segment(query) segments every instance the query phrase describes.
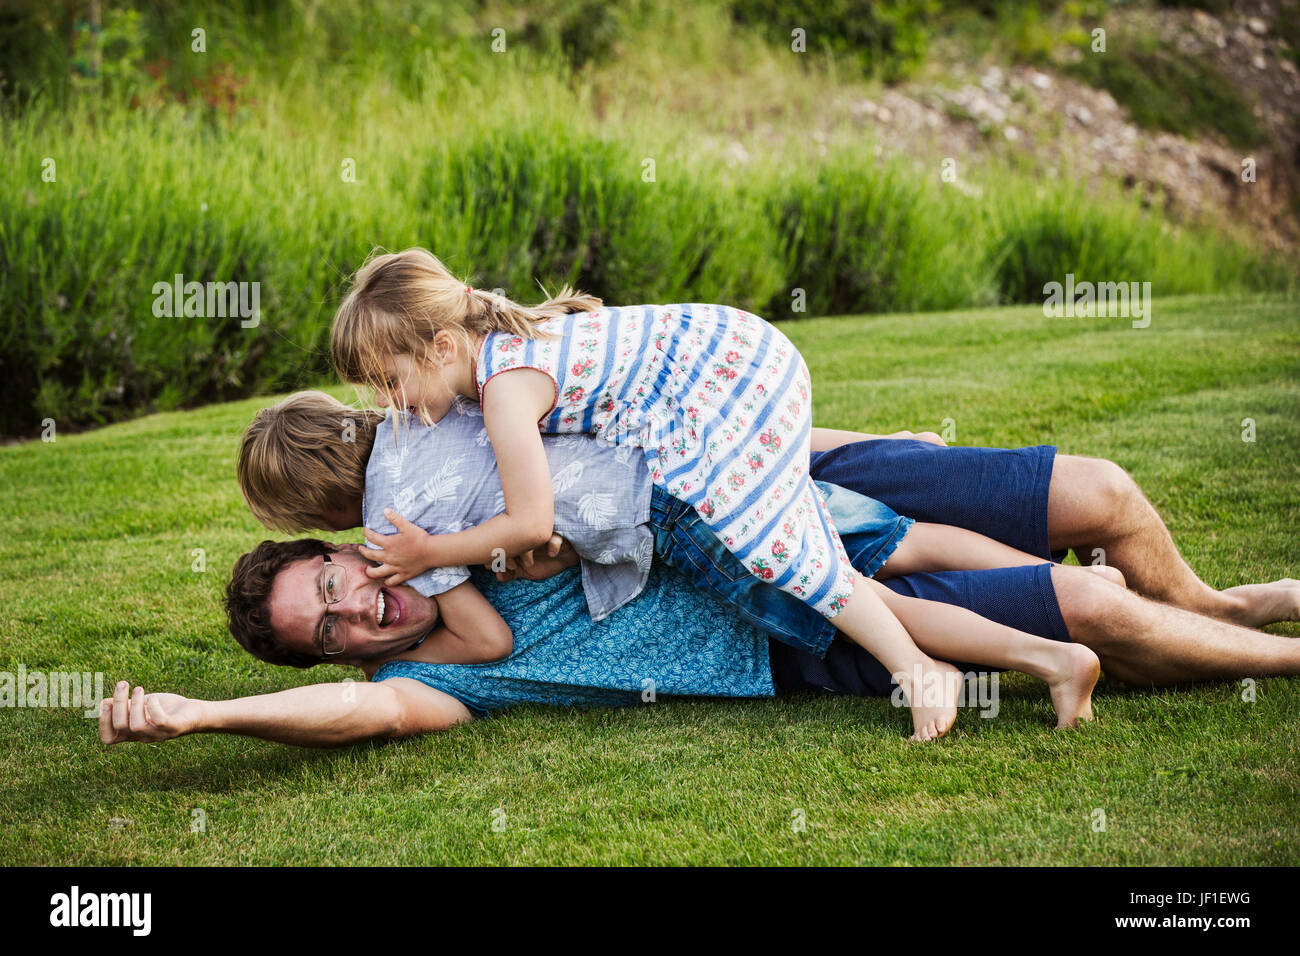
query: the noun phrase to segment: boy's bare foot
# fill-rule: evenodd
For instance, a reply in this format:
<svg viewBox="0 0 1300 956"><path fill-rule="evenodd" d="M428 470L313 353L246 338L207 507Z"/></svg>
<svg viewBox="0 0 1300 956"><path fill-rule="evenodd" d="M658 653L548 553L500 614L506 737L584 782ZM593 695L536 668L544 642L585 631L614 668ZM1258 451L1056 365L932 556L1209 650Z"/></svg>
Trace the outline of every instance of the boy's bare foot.
<svg viewBox="0 0 1300 956"><path fill-rule="evenodd" d="M1122 572L1117 568L1105 565L1083 565L1084 569L1094 573L1121 587L1127 588L1126 580Z"/></svg>
<svg viewBox="0 0 1300 956"><path fill-rule="evenodd" d="M1100 664L1098 656L1090 649L1082 644L1062 643L1060 647L1059 662L1056 674L1048 680L1050 695L1058 717L1057 728L1074 727L1081 720L1090 722L1093 718L1091 703L1091 694L1100 675Z"/></svg>
<svg viewBox="0 0 1300 956"><path fill-rule="evenodd" d="M950 664L926 658L926 662L915 666L910 674L894 675L909 704L914 725L914 733L908 740L919 742L933 740L946 734L955 723L957 711L956 702L963 680L963 674Z"/></svg>
<svg viewBox="0 0 1300 956"><path fill-rule="evenodd" d="M1267 624L1288 621L1300 621L1300 581L1293 579L1282 579L1274 582L1244 585L1225 589L1222 593L1239 601L1241 609L1236 618L1237 622L1248 627L1259 627Z"/></svg>

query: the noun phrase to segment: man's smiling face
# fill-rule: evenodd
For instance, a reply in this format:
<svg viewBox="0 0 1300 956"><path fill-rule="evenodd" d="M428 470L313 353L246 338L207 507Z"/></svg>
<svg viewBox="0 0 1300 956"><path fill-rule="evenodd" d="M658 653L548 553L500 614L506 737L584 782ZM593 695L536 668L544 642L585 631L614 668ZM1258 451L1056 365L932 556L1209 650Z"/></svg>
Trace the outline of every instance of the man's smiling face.
<svg viewBox="0 0 1300 956"><path fill-rule="evenodd" d="M405 651L434 627L438 620L437 603L405 585L394 588L385 587L365 574L365 567L374 566L354 551L342 550L329 554L329 562L344 569L339 601L326 607L322 593L322 578L326 565L324 556L305 559L286 565L276 576L268 600L271 625L279 641L297 651L315 656L321 653L323 632L328 622L333 638L344 642L344 653L327 657L323 660L351 665Z"/></svg>

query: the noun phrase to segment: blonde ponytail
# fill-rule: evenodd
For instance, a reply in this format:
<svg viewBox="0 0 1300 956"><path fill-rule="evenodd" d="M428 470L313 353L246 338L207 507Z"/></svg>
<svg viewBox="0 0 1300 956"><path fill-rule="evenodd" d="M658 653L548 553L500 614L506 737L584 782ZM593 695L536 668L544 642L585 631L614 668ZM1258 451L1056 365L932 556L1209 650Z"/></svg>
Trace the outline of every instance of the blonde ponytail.
<svg viewBox="0 0 1300 956"><path fill-rule="evenodd" d="M454 277L438 259L423 248L411 248L399 253L373 253L355 274L352 285L335 316L331 336L331 356L337 373L346 382L382 390L386 376L385 360L394 355L406 355L414 360L431 361L433 338L444 330L456 336L468 351L473 341L490 332L506 332L528 338L548 337L540 325L550 318L576 312L594 311L602 307L601 299L566 287L537 306L525 306L485 290L476 290Z"/></svg>

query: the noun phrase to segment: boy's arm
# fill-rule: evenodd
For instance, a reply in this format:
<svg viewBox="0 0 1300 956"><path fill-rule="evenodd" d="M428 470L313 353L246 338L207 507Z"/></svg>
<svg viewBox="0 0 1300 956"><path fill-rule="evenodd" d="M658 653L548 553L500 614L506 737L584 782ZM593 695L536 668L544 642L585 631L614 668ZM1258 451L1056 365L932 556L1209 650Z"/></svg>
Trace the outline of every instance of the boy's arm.
<svg viewBox="0 0 1300 956"><path fill-rule="evenodd" d="M437 601L442 623L424 642L433 653L437 663L458 664L481 663L507 658L513 649L513 633L499 613L471 582L466 581L437 596Z"/></svg>
<svg viewBox="0 0 1300 956"><path fill-rule="evenodd" d="M130 741L153 742L195 733L231 733L302 746L323 747L339 746L378 737L392 738L445 729L473 719L471 712L457 699L409 678L396 678L378 683L344 682L310 685L274 693L221 701L196 700L169 693L146 694L140 686L128 697L128 682L118 682L113 698L101 700L99 727L100 742L111 744Z"/></svg>
<svg viewBox="0 0 1300 956"><path fill-rule="evenodd" d="M570 542L557 535L553 535L546 549L541 549L521 555L518 559L507 559L503 570L498 570L498 565L491 564L486 566L488 570L495 570L497 581L507 582L520 578L536 581L544 580L580 564L580 558Z"/></svg>
<svg viewBox="0 0 1300 956"><path fill-rule="evenodd" d="M946 447L946 443L942 437L933 432L914 433L910 431L902 431L886 435L879 435L842 430L813 427L811 431L811 451L815 452L828 451L843 445L861 441L884 439L909 439L918 440Z"/></svg>

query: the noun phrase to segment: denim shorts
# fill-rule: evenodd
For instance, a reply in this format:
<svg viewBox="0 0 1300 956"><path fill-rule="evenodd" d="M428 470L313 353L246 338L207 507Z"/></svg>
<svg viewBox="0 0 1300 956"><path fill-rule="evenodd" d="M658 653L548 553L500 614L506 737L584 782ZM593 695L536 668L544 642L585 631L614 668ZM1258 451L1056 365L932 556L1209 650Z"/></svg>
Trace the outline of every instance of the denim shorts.
<svg viewBox="0 0 1300 956"><path fill-rule="evenodd" d="M1056 448L1048 445L1011 449L968 447L943 447L916 440L886 439L852 443L811 455L811 475L819 481L841 485L877 499L894 510L919 521L951 525L974 531L1045 560L1062 561L1066 552L1050 553L1048 542L1047 504Z"/></svg>
<svg viewBox="0 0 1300 956"><path fill-rule="evenodd" d="M831 621L798 598L758 579L740 560L731 553L690 504L672 496L656 485L653 489L649 524L654 535L656 557L681 571L699 589L707 591L761 631L794 648L823 658L838 632ZM877 572L897 546L914 522L879 502L845 488L817 482L853 566L868 578Z"/></svg>

